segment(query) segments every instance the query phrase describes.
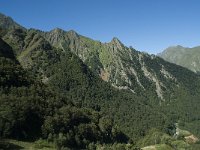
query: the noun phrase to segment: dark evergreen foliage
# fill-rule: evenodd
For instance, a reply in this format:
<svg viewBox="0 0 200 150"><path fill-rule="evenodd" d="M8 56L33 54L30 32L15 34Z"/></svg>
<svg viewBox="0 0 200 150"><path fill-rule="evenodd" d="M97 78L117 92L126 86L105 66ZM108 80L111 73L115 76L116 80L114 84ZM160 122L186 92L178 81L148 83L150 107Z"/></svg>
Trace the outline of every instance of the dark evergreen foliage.
<svg viewBox="0 0 200 150"><path fill-rule="evenodd" d="M129 138L124 134L114 127L113 122L108 126L106 122L110 121L109 119L105 119L97 112L91 109L87 109L83 107L77 106L70 100L66 97L60 96L60 94L52 91L50 88L44 85L28 72L23 69L13 55L6 55L13 49L0 39L0 45L6 46L0 48L0 53L2 54L0 57L0 80L0 138L12 138L28 140L33 140L42 137L52 141L56 141L58 146L63 146L80 148L84 148L92 142L95 143L102 143L127 142Z"/></svg>

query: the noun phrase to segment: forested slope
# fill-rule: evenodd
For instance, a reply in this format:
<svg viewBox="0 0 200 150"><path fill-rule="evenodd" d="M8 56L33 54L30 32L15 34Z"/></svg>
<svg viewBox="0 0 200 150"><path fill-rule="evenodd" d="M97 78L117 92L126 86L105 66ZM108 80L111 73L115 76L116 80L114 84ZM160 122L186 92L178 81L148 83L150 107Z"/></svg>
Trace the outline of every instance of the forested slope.
<svg viewBox="0 0 200 150"><path fill-rule="evenodd" d="M1 72L0 82L1 90L0 122L1 137L10 137L23 139L37 139L40 137L51 140L59 139L65 141L61 145L72 147L85 148L92 143L109 143L120 142L124 143L131 142L135 143L149 133L152 128L171 135L175 133L175 123L179 123L181 127L190 131L194 134L198 136L200 135L198 124L200 117L199 104L200 79L198 75L184 68L165 61L158 57L137 51L124 45L115 37L110 43L102 43L82 36L73 31L66 32L60 29L56 29L49 32L44 32L33 29L25 29L22 27L15 27L10 26L1 26L0 34L3 40L0 40Z"/></svg>

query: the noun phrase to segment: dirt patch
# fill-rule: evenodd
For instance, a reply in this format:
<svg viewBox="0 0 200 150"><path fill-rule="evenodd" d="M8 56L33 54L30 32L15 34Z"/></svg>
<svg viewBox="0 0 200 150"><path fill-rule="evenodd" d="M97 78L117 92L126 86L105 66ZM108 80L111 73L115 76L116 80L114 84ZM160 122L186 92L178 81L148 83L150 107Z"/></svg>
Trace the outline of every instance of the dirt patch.
<svg viewBox="0 0 200 150"><path fill-rule="evenodd" d="M154 145L150 145L152 146L148 146L141 149L143 150L156 150L156 147Z"/></svg>
<svg viewBox="0 0 200 150"><path fill-rule="evenodd" d="M108 82L109 78L109 73L105 70L101 69L100 74L100 76L104 81Z"/></svg>
<svg viewBox="0 0 200 150"><path fill-rule="evenodd" d="M186 136L185 138L186 142L190 144L193 144L199 141L199 139L195 136L193 134L189 136Z"/></svg>

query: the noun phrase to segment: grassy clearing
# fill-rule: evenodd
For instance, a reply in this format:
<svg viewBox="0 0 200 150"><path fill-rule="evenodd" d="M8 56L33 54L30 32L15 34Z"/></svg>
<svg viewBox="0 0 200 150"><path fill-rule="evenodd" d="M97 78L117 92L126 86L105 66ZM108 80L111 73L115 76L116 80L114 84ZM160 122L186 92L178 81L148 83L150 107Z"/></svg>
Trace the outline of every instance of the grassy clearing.
<svg viewBox="0 0 200 150"><path fill-rule="evenodd" d="M15 140L7 139L3 139L5 140L1 140L0 143L0 150L54 150L56 149L53 144L50 144L46 142L41 140L34 142L27 142Z"/></svg>

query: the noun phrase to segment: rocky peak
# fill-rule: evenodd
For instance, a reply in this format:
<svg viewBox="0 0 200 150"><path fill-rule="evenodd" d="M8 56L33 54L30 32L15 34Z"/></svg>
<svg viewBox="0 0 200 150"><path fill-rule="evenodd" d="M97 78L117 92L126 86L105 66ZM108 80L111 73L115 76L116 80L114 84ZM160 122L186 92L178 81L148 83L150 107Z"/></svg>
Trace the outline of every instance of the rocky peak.
<svg viewBox="0 0 200 150"><path fill-rule="evenodd" d="M175 45L177 46L171 46L169 47L164 51L169 50L174 51L175 50L182 51L180 50L185 50L187 48L180 45Z"/></svg>
<svg viewBox="0 0 200 150"><path fill-rule="evenodd" d="M71 39L75 39L79 38L79 37L78 33L73 30L71 30L67 32L68 37Z"/></svg>
<svg viewBox="0 0 200 150"><path fill-rule="evenodd" d="M0 28L5 29L14 29L19 28L25 30L25 28L16 23L13 19L1 13L0 14Z"/></svg>
<svg viewBox="0 0 200 150"><path fill-rule="evenodd" d="M66 33L73 35L78 35L78 33L77 32L73 30L70 30Z"/></svg>
<svg viewBox="0 0 200 150"><path fill-rule="evenodd" d="M174 47L181 48L185 48L183 46L179 45L178 45Z"/></svg>
<svg viewBox="0 0 200 150"><path fill-rule="evenodd" d="M123 43L116 37L115 37L111 40L110 44L123 46Z"/></svg>
<svg viewBox="0 0 200 150"><path fill-rule="evenodd" d="M56 28L50 31L51 34L57 34L55 35L62 34L65 32L65 31L59 28Z"/></svg>
<svg viewBox="0 0 200 150"><path fill-rule="evenodd" d="M123 43L117 38L115 37L111 40L112 41L108 43L108 46L113 50L113 54L114 53L124 50L125 45L124 47Z"/></svg>
<svg viewBox="0 0 200 150"><path fill-rule="evenodd" d="M44 35L47 40L52 44L55 46L64 36L65 35L65 31L59 28L56 28L50 31L51 32L46 32Z"/></svg>

